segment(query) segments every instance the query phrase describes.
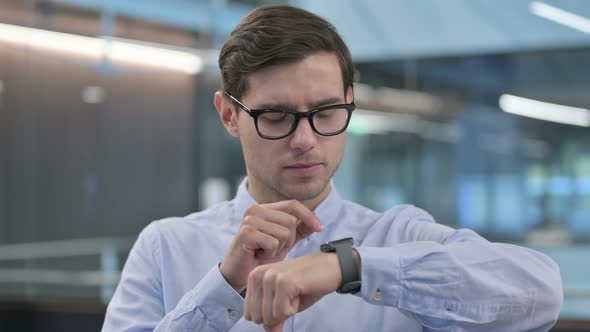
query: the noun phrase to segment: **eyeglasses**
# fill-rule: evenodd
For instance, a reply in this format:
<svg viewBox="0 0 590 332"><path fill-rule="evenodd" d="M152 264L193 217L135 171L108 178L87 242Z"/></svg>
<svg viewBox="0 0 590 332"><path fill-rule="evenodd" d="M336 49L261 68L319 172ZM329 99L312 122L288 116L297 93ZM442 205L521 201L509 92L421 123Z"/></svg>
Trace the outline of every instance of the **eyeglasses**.
<svg viewBox="0 0 590 332"><path fill-rule="evenodd" d="M263 109L251 109L246 106L237 99L227 92L223 93L254 119L256 129L259 135L263 138L272 140L276 140L284 138L292 134L296 129L301 118L307 118L312 129L318 134L322 136L335 136L345 131L350 121L351 115L356 107L354 101L349 104L341 104L322 107L305 112L300 112L283 110Z"/></svg>

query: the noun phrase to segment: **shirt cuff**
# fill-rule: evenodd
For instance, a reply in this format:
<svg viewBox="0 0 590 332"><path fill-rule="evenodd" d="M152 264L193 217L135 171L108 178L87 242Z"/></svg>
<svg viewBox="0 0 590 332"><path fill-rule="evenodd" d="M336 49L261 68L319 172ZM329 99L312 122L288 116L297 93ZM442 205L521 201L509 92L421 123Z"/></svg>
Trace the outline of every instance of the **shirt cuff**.
<svg viewBox="0 0 590 332"><path fill-rule="evenodd" d="M400 274L401 268L400 262L397 256L392 254L391 248L371 247L354 247L358 253L361 261L361 292L356 294L369 303L378 305L393 306L397 308L402 289L400 282L401 278Z"/></svg>
<svg viewBox="0 0 590 332"><path fill-rule="evenodd" d="M243 314L244 299L229 285L221 273L217 264L200 281L195 288L184 296L178 304L179 313L175 319L179 324L182 321L181 325L190 326L199 326L193 320L204 319L217 330L222 331L228 331L242 318Z"/></svg>

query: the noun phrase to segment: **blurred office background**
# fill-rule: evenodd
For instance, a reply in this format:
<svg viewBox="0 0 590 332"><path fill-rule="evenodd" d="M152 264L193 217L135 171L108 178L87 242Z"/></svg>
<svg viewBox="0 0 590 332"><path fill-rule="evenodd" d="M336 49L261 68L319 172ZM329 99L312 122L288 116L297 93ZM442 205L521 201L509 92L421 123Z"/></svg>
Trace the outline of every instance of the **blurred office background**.
<svg viewBox="0 0 590 332"><path fill-rule="evenodd" d="M554 258L561 266L565 292L565 304L555 331L590 331L590 201L590 2L585 0L537 1L522 0L322 1L206 0L0 0L0 331L98 330L127 254L139 231L153 220L169 216L182 216L232 196L245 173L239 143L224 132L211 101L220 84L216 58L222 42L238 21L256 6L271 3L292 3L332 20L350 46L360 78L355 90L358 109L349 128L347 153L334 181L344 197L382 211L397 203L412 203L429 211L440 223L473 229L492 241L504 241L536 248Z"/></svg>

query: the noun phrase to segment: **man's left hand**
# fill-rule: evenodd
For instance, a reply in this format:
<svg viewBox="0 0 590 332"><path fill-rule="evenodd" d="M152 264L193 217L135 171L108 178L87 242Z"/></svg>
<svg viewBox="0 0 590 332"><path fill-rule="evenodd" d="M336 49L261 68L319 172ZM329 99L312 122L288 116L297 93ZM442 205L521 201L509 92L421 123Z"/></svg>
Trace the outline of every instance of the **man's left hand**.
<svg viewBox="0 0 590 332"><path fill-rule="evenodd" d="M282 331L283 324L291 316L308 308L324 296L337 290L341 283L341 273L338 259L335 253L321 253L317 254L304 256L291 260L259 266L249 274L244 309L244 318L259 324L264 324L266 331Z"/></svg>

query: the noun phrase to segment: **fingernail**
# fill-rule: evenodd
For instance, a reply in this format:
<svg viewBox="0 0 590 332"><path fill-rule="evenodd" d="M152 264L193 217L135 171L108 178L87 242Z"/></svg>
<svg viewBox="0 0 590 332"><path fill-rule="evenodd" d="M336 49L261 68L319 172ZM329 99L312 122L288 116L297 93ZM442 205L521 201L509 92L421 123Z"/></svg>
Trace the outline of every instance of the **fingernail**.
<svg viewBox="0 0 590 332"><path fill-rule="evenodd" d="M324 230L324 225L320 223L318 223L316 224L317 228L321 231Z"/></svg>

